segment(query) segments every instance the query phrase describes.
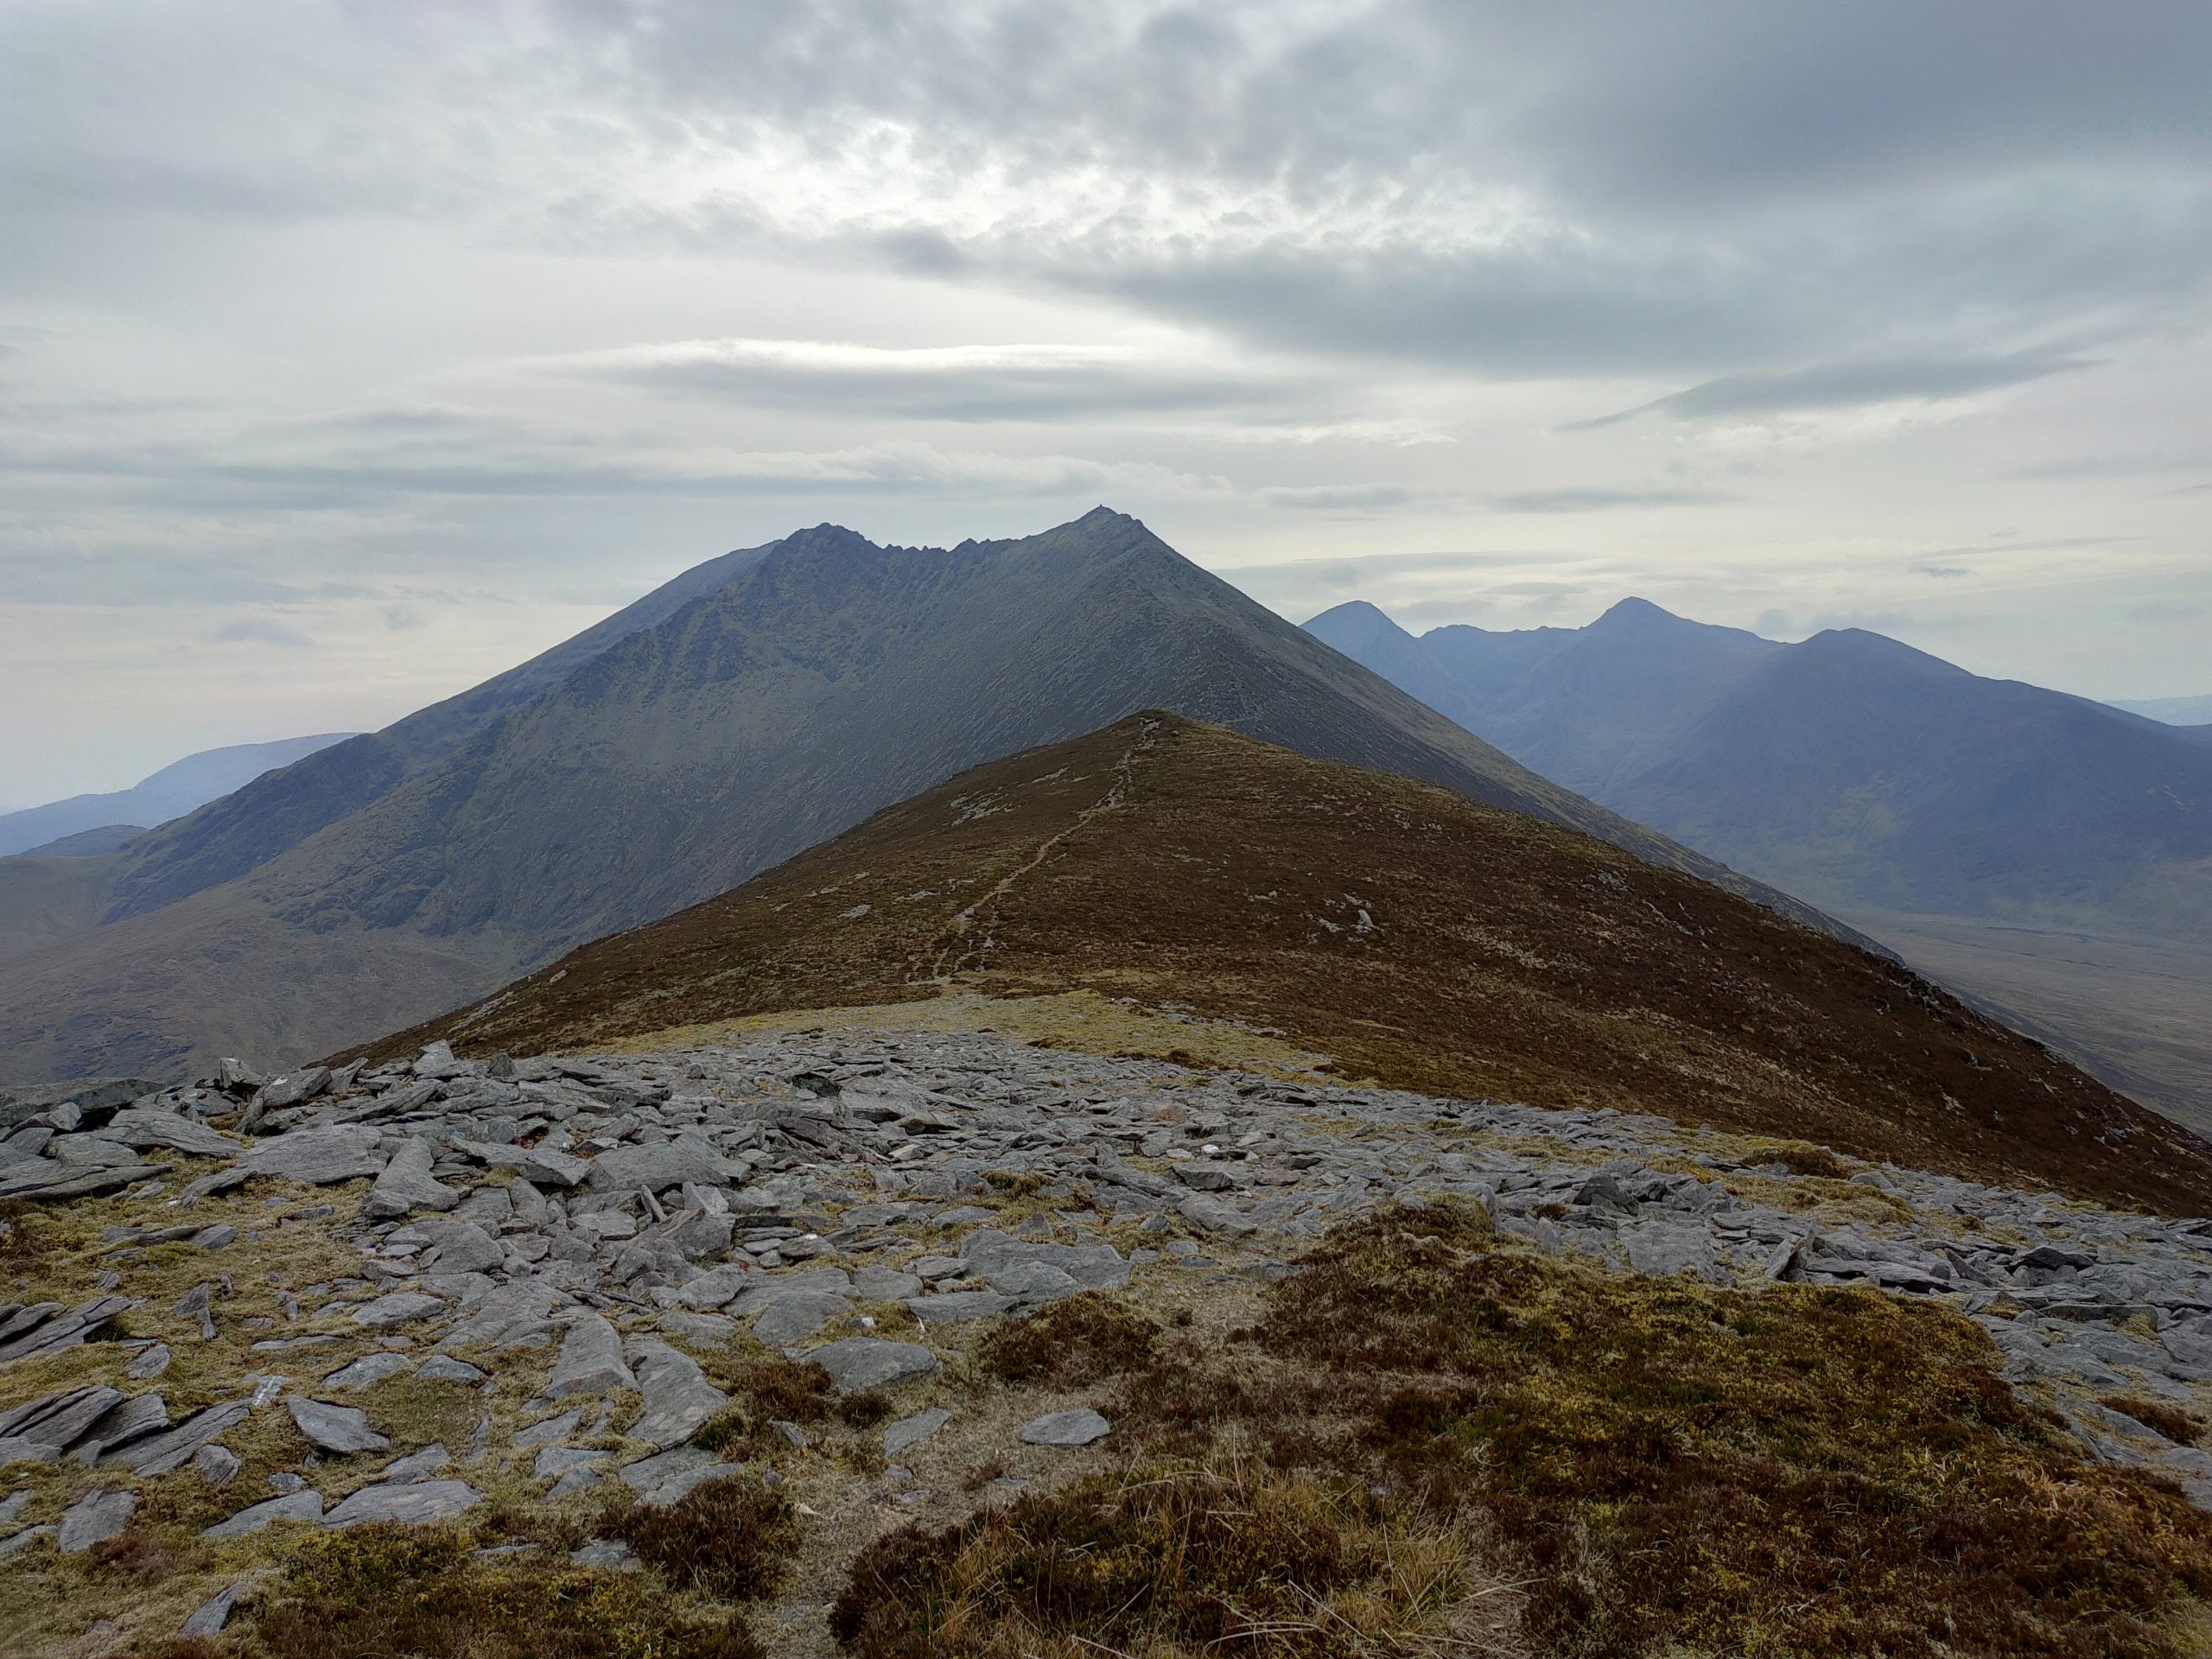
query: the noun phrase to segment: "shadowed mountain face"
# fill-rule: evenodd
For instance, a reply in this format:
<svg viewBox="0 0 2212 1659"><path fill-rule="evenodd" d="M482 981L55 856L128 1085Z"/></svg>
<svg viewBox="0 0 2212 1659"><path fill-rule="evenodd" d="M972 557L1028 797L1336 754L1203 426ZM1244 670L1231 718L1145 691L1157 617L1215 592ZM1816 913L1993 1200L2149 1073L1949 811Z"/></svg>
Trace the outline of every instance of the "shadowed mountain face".
<svg viewBox="0 0 2212 1659"><path fill-rule="evenodd" d="M262 773L286 766L321 749L346 741L346 734L334 734L213 749L191 755L156 772L127 791L81 795L0 816L0 855L69 855L111 850L127 838L119 833L165 823L245 785ZM79 838L97 830L108 844L98 847ZM57 850L54 842L73 843Z"/></svg>
<svg viewBox="0 0 2212 1659"><path fill-rule="evenodd" d="M829 525L703 567L575 642L386 732L334 748L103 861L101 926L60 938L85 906L81 873L66 905L38 883L0 884L0 926L20 915L49 942L14 959L0 1024L10 1065L31 1076L123 1067L156 1076L207 1058L213 1037L270 1058L292 1058L430 1013L588 939L697 901L966 766L1156 706L1178 709L1320 756L1392 768L1493 804L1589 830L1649 858L1747 887L1730 874L1543 779L1184 560L1134 519L1103 510L1035 537L938 550L880 547Z"/></svg>
<svg viewBox="0 0 2212 1659"><path fill-rule="evenodd" d="M2212 1204L2212 1148L1936 989L1900 966L1679 872L1648 865L1593 837L1391 774L1319 762L1217 728L1156 713L969 772L706 903L593 944L480 1002L372 1046L372 1056L410 1056L434 1036L479 1055L599 1045L768 1012L931 998L950 988L1014 997L1088 992L1262 1026L1359 1075L1438 1093L1663 1112L1684 1121L1799 1138L1966 1175L2198 1213Z"/></svg>
<svg viewBox="0 0 2212 1659"><path fill-rule="evenodd" d="M1789 645L1685 620L1631 599L1584 629L1501 633L1452 626L1414 639L1367 605L1339 607L1307 625L1318 635L1407 686L1533 767L1623 813L1846 917L1905 950L1896 918L1935 916L2005 931L2007 948L2050 954L2051 936L2071 933L2197 945L2212 935L2212 752L2195 734L2060 692L1977 677L1883 636L1847 629ZM2145 1072L2141 1043L2113 1041L2103 1016L2068 1010L2063 989L2039 994L2005 975L2000 999L2177 1110L2212 1112L2197 1064L2156 1057ZM2203 987L2203 1022L2212 1025L2212 983ZM1956 982L1982 990L1972 969Z"/></svg>

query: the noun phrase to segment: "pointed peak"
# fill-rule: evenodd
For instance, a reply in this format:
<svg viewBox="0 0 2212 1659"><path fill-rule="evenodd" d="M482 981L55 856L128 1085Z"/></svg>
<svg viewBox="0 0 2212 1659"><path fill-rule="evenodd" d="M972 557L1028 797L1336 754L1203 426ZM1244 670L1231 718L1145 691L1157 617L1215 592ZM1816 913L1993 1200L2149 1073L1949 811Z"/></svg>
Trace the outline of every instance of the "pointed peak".
<svg viewBox="0 0 2212 1659"><path fill-rule="evenodd" d="M1653 626L1684 623L1687 620L1638 596L1630 595L1615 603L1590 626L1596 627Z"/></svg>

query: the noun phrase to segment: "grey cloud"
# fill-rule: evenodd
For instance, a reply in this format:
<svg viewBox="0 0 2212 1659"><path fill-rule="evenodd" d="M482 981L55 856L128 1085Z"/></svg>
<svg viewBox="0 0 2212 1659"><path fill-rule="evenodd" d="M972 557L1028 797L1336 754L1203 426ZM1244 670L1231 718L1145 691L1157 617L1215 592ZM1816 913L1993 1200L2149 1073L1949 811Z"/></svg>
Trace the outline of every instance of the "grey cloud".
<svg viewBox="0 0 2212 1659"><path fill-rule="evenodd" d="M1033 346L898 350L834 346L804 341L726 340L603 353L546 366L585 378L680 396L759 408L965 423L1052 421L1230 410L1276 425L1300 418L1321 388L1316 377L1188 367L1109 352Z"/></svg>
<svg viewBox="0 0 2212 1659"><path fill-rule="evenodd" d="M1266 487L1258 492L1258 499L1266 505L1306 511L1365 512L1427 504L1452 499L1455 493L1384 483L1381 484L1283 486Z"/></svg>
<svg viewBox="0 0 2212 1659"><path fill-rule="evenodd" d="M1725 493L1699 489L1569 487L1506 493L1487 498L1492 509L1504 512L1554 514L1606 512L1627 509L1721 504L1737 499Z"/></svg>
<svg viewBox="0 0 2212 1659"><path fill-rule="evenodd" d="M2199 620L2212 616L2212 606L2197 602L2171 601L2153 601L2137 604L2127 612L2128 620L2142 623L2157 624Z"/></svg>
<svg viewBox="0 0 2212 1659"><path fill-rule="evenodd" d="M310 648L315 641L304 632L288 624L266 617L239 618L219 626L211 637L218 643L257 643L288 648Z"/></svg>
<svg viewBox="0 0 2212 1659"><path fill-rule="evenodd" d="M1911 573L1935 578L1957 578L1968 576L1973 574L1967 568L1961 566L1920 563L1910 567Z"/></svg>
<svg viewBox="0 0 2212 1659"><path fill-rule="evenodd" d="M1745 373L1719 378L1626 410L1575 424L1580 430L1608 426L1646 414L1663 415L1677 420L1706 420L1841 409L1894 402L1948 400L2094 367L2094 359L2031 351L1991 356L1941 359L1899 359L1829 364L1789 371Z"/></svg>

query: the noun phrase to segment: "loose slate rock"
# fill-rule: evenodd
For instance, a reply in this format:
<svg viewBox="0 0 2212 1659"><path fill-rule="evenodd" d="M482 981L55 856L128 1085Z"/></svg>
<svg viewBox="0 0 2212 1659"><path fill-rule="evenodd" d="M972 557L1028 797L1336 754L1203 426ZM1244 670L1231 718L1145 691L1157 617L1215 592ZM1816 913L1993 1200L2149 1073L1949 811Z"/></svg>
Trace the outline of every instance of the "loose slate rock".
<svg viewBox="0 0 2212 1659"><path fill-rule="evenodd" d="M413 1136L404 1141L379 1174L364 1205L365 1213L375 1217L397 1217L418 1210L442 1211L458 1206L465 1195L459 1190L437 1182L432 1173L435 1154L429 1140Z"/></svg>
<svg viewBox="0 0 2212 1659"><path fill-rule="evenodd" d="M778 1298L757 1319L752 1329L756 1339L770 1347L780 1347L813 1335L834 1320L849 1317L853 1308L845 1298L827 1291L801 1291Z"/></svg>
<svg viewBox="0 0 2212 1659"><path fill-rule="evenodd" d="M385 1164L378 1149L379 1137L375 1130L355 1128L336 1128L317 1130L304 1130L282 1135L257 1146L242 1165L247 1175L289 1179L313 1185L329 1185L357 1178L380 1176Z"/></svg>
<svg viewBox="0 0 2212 1659"><path fill-rule="evenodd" d="M370 1522L388 1521L405 1524L425 1524L452 1518L481 1501L481 1495L465 1483L457 1481L428 1481L401 1484L381 1484L364 1488L347 1497L323 1517L324 1527L335 1529Z"/></svg>
<svg viewBox="0 0 2212 1659"><path fill-rule="evenodd" d="M632 1338L627 1351L645 1398L645 1409L628 1433L662 1450L687 1441L707 1421L728 1404L728 1396L709 1382L696 1362L655 1337Z"/></svg>
<svg viewBox="0 0 2212 1659"><path fill-rule="evenodd" d="M303 1434L321 1449L340 1455L390 1449L390 1439L371 1427L365 1413L357 1408L346 1407L293 1395L286 1401L289 1413Z"/></svg>
<svg viewBox="0 0 2212 1659"><path fill-rule="evenodd" d="M352 1391L365 1388L408 1369L412 1361L405 1353L380 1351L364 1356L325 1377L322 1386L328 1389Z"/></svg>
<svg viewBox="0 0 2212 1659"><path fill-rule="evenodd" d="M558 1400L579 1394L607 1392L618 1389L635 1390L638 1382L622 1357L620 1340L613 1328L603 1317L587 1312L572 1315L545 1391L547 1398Z"/></svg>
<svg viewBox="0 0 2212 1659"><path fill-rule="evenodd" d="M180 1628L179 1636L187 1638L211 1638L219 1634L226 1624L235 1604L248 1586L249 1581L241 1580L230 1585L211 1598L188 1617Z"/></svg>
<svg viewBox="0 0 2212 1659"><path fill-rule="evenodd" d="M356 1310L352 1319L357 1324L372 1330L389 1330L446 1312L446 1304L440 1299L417 1292L397 1292L376 1299Z"/></svg>
<svg viewBox="0 0 2212 1659"><path fill-rule="evenodd" d="M101 1491L89 1493L70 1507L62 1516L56 1535L56 1547L62 1554L81 1553L122 1533L138 1502L136 1493L127 1491Z"/></svg>
<svg viewBox="0 0 2212 1659"><path fill-rule="evenodd" d="M1110 1433L1110 1424L1102 1414L1090 1408L1077 1408L1044 1414L1025 1426L1019 1435L1022 1444L1070 1448L1088 1445Z"/></svg>
<svg viewBox="0 0 2212 1659"><path fill-rule="evenodd" d="M887 1387L936 1373L942 1366L934 1354L919 1344L870 1338L850 1338L830 1344L804 1356L829 1374L835 1392L843 1394Z"/></svg>
<svg viewBox="0 0 2212 1659"><path fill-rule="evenodd" d="M257 1503L203 1530L202 1537L214 1541L249 1536L277 1522L289 1521L316 1522L323 1516L323 1501L320 1493L311 1489L303 1490Z"/></svg>
<svg viewBox="0 0 2212 1659"><path fill-rule="evenodd" d="M887 1456L895 1457L936 1433L950 1418L951 1413L944 1408L932 1408L887 1426L883 1432L884 1450Z"/></svg>

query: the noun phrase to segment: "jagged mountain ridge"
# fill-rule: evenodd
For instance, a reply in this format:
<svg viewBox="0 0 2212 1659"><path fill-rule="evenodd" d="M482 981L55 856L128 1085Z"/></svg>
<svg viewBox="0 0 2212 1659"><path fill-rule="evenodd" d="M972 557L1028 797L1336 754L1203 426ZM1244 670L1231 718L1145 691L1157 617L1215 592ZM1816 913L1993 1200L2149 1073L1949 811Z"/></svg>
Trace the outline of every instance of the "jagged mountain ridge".
<svg viewBox="0 0 2212 1659"><path fill-rule="evenodd" d="M371 1060L409 1055L435 1039L475 1055L696 1040L741 1016L982 992L1007 999L1089 994L1239 1022L1333 1058L1342 1071L1437 1094L1662 1113L1694 1124L1818 1141L1868 1156L2187 1212L2212 1201L2212 1147L1883 958L1681 873L1646 864L1595 838L1392 774L1313 760L1225 729L1157 712L964 773L705 903L591 944L477 1002L371 1046Z"/></svg>
<svg viewBox="0 0 2212 1659"><path fill-rule="evenodd" d="M589 651L565 648L322 761L270 779L116 859L107 925L17 957L0 1027L18 1065L42 1073L125 1069L158 1077L222 1042L294 1057L433 1012L589 938L699 900L967 766L1097 726L1142 706L1174 708L1313 753L1416 774L1489 803L1585 829L1655 860L1748 888L1730 873L1544 780L1184 559L1135 520L1103 508L1040 536L938 550L882 547L827 524L706 566L607 624ZM170 1006L177 985L203 986L187 1007Z"/></svg>

